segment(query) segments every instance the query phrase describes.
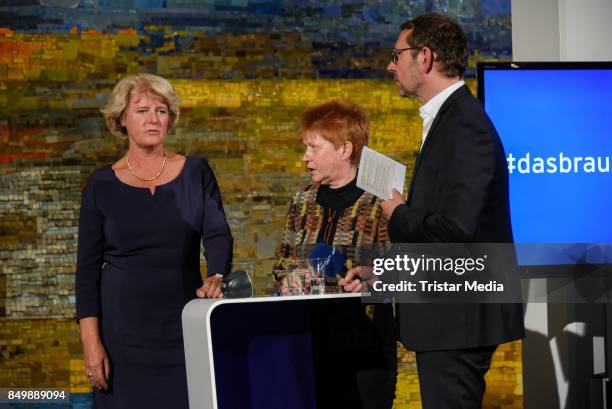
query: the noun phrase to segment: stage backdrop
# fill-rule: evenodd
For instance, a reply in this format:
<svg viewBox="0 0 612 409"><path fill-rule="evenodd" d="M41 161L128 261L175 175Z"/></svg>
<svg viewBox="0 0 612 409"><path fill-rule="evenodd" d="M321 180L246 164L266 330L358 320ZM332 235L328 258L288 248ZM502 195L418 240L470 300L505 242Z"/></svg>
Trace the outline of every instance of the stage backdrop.
<svg viewBox="0 0 612 409"><path fill-rule="evenodd" d="M372 124L371 147L404 162L411 169L420 144L421 128L417 101L398 97L395 84L385 70L401 22L431 9L458 19L467 33L471 48L468 83L474 91L474 63L479 60L511 59L510 0L335 1L159 0L10 0L0 2L0 380L0 387L70 387L76 407L89 407L89 390L84 371L75 312L74 286L78 213L81 191L90 172L114 162L124 153L124 143L106 131L100 111L116 81L127 74L150 71L173 81L182 100L181 121L169 138L169 149L207 158L217 174L234 239L236 261L257 259L256 283L261 294L268 287L274 252L291 194L309 182L301 158L303 146L296 132L298 119L306 106L343 96L367 108ZM522 408L520 342L500 347L488 377L486 408ZM420 408L419 393L413 355L402 350L396 408Z"/></svg>

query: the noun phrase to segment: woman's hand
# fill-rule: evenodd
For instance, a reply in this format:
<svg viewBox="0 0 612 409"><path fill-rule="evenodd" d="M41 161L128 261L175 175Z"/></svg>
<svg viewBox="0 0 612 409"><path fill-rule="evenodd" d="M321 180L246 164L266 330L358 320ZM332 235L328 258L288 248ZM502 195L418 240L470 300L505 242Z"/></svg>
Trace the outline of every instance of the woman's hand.
<svg viewBox="0 0 612 409"><path fill-rule="evenodd" d="M297 286L293 283L292 276L285 274L283 275L275 276L273 279L272 288L272 292L277 293L284 296L291 294L290 289L290 285L292 289Z"/></svg>
<svg viewBox="0 0 612 409"><path fill-rule="evenodd" d="M207 277L202 287L198 288L196 291L196 295L201 298L223 298L223 294L221 290L221 283L224 277L217 275L213 275L208 277Z"/></svg>
<svg viewBox="0 0 612 409"><path fill-rule="evenodd" d="M108 381L110 373L110 363L106 351L99 338L98 321L98 317L88 317L80 320L81 333L81 337L83 345L84 359L87 377L91 385L99 389L108 389Z"/></svg>
<svg viewBox="0 0 612 409"><path fill-rule="evenodd" d="M83 345L84 349L84 357L86 369L89 381L91 385L99 389L108 389L108 383L107 383L110 373L110 366L108 357L102 344L99 340L98 342L89 342Z"/></svg>

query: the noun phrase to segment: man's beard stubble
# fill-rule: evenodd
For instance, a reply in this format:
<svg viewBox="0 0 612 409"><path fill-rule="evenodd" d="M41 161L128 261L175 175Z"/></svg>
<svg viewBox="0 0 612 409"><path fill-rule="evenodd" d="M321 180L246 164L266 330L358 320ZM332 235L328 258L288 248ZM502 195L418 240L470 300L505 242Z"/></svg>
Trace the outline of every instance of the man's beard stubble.
<svg viewBox="0 0 612 409"><path fill-rule="evenodd" d="M398 93L400 97L405 98L419 99L419 98L416 92L416 88L415 86L415 90L408 90L402 86L402 84L398 81L396 72L395 74L394 72L394 78L396 85L398 88ZM413 78L416 76L413 72L412 74Z"/></svg>

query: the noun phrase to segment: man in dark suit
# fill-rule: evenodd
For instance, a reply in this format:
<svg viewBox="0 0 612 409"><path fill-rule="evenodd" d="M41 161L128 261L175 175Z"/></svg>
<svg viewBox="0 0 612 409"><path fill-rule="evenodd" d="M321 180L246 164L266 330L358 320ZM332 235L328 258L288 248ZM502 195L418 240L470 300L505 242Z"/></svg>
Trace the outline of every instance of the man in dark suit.
<svg viewBox="0 0 612 409"><path fill-rule="evenodd" d="M468 54L465 34L456 22L433 12L405 22L402 26L387 70L393 74L401 97L417 97L424 104L420 110L424 128L422 145L416 162L406 202L395 189L391 199L382 202L383 209L389 220L388 229L391 240L396 243L512 243L508 190L508 175L504 150L496 130L481 105L462 81ZM458 408L481 408L485 387L484 376L489 369L492 355L498 344L524 337L522 304L482 304L474 303L452 304L424 304L407 303L399 305L400 339L405 346L416 354L423 409ZM358 267L348 272L344 282L347 291L360 291L369 272Z"/></svg>

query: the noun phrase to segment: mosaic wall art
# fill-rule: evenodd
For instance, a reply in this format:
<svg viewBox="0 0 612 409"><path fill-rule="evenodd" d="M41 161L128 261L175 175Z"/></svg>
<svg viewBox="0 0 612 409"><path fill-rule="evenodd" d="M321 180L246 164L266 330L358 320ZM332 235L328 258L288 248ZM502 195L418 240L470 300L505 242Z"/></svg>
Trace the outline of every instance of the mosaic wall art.
<svg viewBox="0 0 612 409"><path fill-rule="evenodd" d="M74 280L78 213L82 188L92 170L115 162L124 152L124 143L107 132L99 111L116 81L129 73L150 72L166 77L174 83L182 100L181 122L169 137L169 150L208 158L217 175L235 242L235 260L257 260L256 287L263 293L269 284L273 255L292 192L309 182L301 161L302 143L296 134L298 118L307 106L332 98L344 97L363 105L369 113L372 126L372 147L408 165L410 171L420 144L421 128L417 101L398 98L396 87L385 70L400 23L429 9L455 17L467 32L471 48L469 76L472 90L475 62L484 59L508 59L511 55L510 0L436 0L363 2L208 0L3 0L0 9L0 387L67 387L75 395L74 407L88 407L88 384L84 376L78 327L74 321ZM522 408L521 343L511 343L496 351L486 399L487 408ZM396 408L420 408L414 356L402 350Z"/></svg>

